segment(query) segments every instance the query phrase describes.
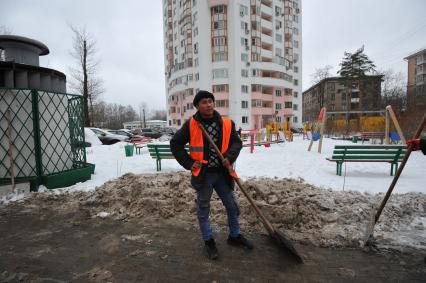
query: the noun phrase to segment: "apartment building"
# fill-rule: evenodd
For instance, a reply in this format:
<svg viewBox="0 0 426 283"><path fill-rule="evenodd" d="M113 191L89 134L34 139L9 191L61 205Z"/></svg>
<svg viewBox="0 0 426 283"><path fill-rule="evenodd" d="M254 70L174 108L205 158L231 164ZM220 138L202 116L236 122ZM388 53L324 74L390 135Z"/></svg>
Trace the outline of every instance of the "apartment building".
<svg viewBox="0 0 426 283"><path fill-rule="evenodd" d="M302 109L301 82L302 60L301 0L163 0L164 36L164 46L167 106L168 113L167 118L169 126L179 127L197 111L191 103L197 91L201 89L213 92L216 100L216 109L223 115L233 119L237 126L243 129L258 129L274 121L281 122L290 122L297 127L301 125Z"/></svg>
<svg viewBox="0 0 426 283"><path fill-rule="evenodd" d="M331 119L345 118L347 114L351 118L357 118L363 112L367 114L372 111L385 110L380 108L381 94L381 83L383 79L383 75L375 75L373 76L366 76L351 82L349 87L345 78L339 77L330 77L322 80L303 92L303 122L311 122L316 121L322 107L326 107L328 114Z"/></svg>
<svg viewBox="0 0 426 283"><path fill-rule="evenodd" d="M426 105L426 49L423 49L412 54L404 58L408 63L407 89L407 105L408 109L415 109L419 107L424 108Z"/></svg>

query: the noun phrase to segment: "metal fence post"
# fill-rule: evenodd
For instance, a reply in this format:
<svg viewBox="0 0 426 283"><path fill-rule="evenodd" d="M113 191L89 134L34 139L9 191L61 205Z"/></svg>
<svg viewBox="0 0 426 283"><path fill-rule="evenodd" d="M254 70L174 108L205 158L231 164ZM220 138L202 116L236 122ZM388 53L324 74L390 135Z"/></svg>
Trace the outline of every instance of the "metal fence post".
<svg viewBox="0 0 426 283"><path fill-rule="evenodd" d="M38 101L39 97L38 93L35 89L31 91L32 101L33 122L34 140L34 150L36 166L36 175L37 173L36 183L32 186L31 190L36 191L38 190L38 187L41 183L42 173L43 175L42 168L41 152L40 137L39 112L39 105Z"/></svg>

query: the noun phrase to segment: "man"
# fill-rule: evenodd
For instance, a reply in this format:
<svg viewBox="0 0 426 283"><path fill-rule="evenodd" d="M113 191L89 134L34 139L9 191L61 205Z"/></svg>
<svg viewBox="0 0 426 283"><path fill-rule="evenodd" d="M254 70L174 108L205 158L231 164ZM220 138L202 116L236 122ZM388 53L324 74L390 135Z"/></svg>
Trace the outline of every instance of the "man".
<svg viewBox="0 0 426 283"><path fill-rule="evenodd" d="M242 143L236 132L234 122L227 118L223 118L218 112L214 110L214 104L215 98L211 92L200 90L194 98L193 104L198 110L192 118L185 122L181 128L174 135L170 143L172 152L177 161L186 169L192 171L191 183L197 193L197 215L202 237L205 242L205 249L209 258L214 259L218 259L218 251L213 237L209 219L210 201L214 189L222 201L227 211L228 221L230 232L227 242L228 244L243 247L251 250L253 246L250 241L240 234L239 217L240 212L239 206L233 194L234 181L227 168L231 167L237 158L242 147ZM207 139L203 137L199 124L203 125L209 135L221 151L226 161L222 163L219 157L214 150L209 144ZM189 141L190 154L187 153L184 147Z"/></svg>

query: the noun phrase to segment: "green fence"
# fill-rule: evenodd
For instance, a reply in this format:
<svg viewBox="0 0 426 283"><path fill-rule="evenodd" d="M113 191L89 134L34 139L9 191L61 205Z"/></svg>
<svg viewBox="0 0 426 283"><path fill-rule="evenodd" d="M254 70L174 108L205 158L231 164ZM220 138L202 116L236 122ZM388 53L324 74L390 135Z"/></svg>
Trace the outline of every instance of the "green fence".
<svg viewBox="0 0 426 283"><path fill-rule="evenodd" d="M49 188L54 188L68 186L89 179L94 170L94 165L86 163L84 132L84 121L83 100L82 96L63 93L57 93L35 90L0 88L0 185L11 183L12 169L11 165L13 161L13 173L16 182L30 182L32 191L42 184ZM12 159L9 153L10 147L8 142L12 142ZM8 127L10 127L10 139L8 133ZM10 121L6 118L10 115Z"/></svg>

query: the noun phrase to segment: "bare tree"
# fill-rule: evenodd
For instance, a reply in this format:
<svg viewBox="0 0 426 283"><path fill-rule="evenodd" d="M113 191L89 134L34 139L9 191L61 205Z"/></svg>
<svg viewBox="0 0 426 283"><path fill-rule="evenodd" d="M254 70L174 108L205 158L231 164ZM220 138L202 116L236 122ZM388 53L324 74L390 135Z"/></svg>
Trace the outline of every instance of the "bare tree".
<svg viewBox="0 0 426 283"><path fill-rule="evenodd" d="M331 76L330 71L333 67L329 65L327 65L321 68L315 68L315 72L311 75L311 82L313 85L317 84L327 78ZM325 98L325 84L320 84L318 90L317 94L317 98L319 105L320 109L324 106Z"/></svg>
<svg viewBox="0 0 426 283"><path fill-rule="evenodd" d="M71 73L72 81L69 83L72 90L82 95L84 99L85 126L93 126L93 119L94 105L104 91L102 80L97 75L97 71L100 61L97 57L97 53L96 42L93 36L84 28L79 28L69 25L70 28L73 33L73 47L70 53L75 60L77 64L76 68L71 68Z"/></svg>
<svg viewBox="0 0 426 283"><path fill-rule="evenodd" d="M381 99L381 103L382 109L388 105L392 105L393 109L400 115L406 108L407 99L406 90L406 78L402 72L396 72L391 69L383 70L378 72L384 75L384 79L382 85Z"/></svg>
<svg viewBox="0 0 426 283"><path fill-rule="evenodd" d="M4 25L0 25L0 35L10 35L12 33L12 29ZM0 48L0 61L5 61L5 57L4 50Z"/></svg>
<svg viewBox="0 0 426 283"><path fill-rule="evenodd" d="M150 118L153 120L165 120L163 121L167 120L167 114L166 110L153 110L151 113Z"/></svg>

